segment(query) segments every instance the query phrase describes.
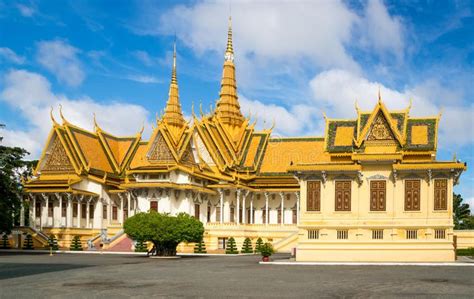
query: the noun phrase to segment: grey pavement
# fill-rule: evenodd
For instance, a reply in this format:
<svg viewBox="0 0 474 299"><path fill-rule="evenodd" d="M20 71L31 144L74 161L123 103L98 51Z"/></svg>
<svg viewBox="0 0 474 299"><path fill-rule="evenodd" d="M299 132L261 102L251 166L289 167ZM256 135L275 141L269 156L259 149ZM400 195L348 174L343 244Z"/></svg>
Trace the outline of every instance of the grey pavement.
<svg viewBox="0 0 474 299"><path fill-rule="evenodd" d="M109 255L57 254L51 257L47 254L29 253L2 253L0 255L0 298L94 298L113 297L117 298L134 297L201 297L210 298L233 297L297 297L326 298L343 297L354 298L406 297L429 298L439 297L474 298L474 267L451 267L447 266L435 267L413 266L307 266L259 265L260 256L214 257L184 257L180 259L151 259L141 256ZM278 255L274 258L284 258L284 255Z"/></svg>

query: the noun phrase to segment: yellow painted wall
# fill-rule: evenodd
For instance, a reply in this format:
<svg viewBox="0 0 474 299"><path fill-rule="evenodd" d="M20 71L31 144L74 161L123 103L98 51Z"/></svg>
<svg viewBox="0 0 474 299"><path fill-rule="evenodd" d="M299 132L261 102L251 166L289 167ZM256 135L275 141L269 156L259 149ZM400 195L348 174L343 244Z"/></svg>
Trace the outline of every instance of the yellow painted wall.
<svg viewBox="0 0 474 299"><path fill-rule="evenodd" d="M453 240L452 201L452 179L448 178L448 209L444 211L434 211L434 181L429 181L427 171L411 172L398 172L395 184L391 164L371 164L362 166L363 182L359 184L354 173L328 175L326 183L321 182L321 210L317 212L306 210L306 189L308 180L323 180L318 176L302 178L300 182L301 188L301 210L296 261L453 261L454 259ZM335 181L347 177L353 178L351 185L351 211L335 211ZM386 180L386 211L370 211L370 181L372 180ZM405 179L420 179L420 211L405 211ZM372 232L375 228L383 230L383 240L372 240ZM417 229L417 240L407 240L407 229ZM337 238L337 230L348 230L348 240L342 240ZM435 229L445 230L446 235L445 239L435 239ZM308 239L308 230L319 230L319 239ZM434 177L442 174L433 171Z"/></svg>
<svg viewBox="0 0 474 299"><path fill-rule="evenodd" d="M460 249L466 249L472 247L474 248L474 230L455 230L453 235L457 236L457 248Z"/></svg>

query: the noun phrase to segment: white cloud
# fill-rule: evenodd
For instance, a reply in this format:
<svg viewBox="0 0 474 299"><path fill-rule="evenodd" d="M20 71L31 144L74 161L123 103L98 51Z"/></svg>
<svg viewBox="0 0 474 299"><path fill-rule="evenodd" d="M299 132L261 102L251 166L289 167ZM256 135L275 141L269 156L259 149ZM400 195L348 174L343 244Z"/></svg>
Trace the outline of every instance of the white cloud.
<svg viewBox="0 0 474 299"><path fill-rule="evenodd" d="M34 7L25 5L23 4L17 4L16 6L21 15L25 17L32 17L35 13L36 11Z"/></svg>
<svg viewBox="0 0 474 299"><path fill-rule="evenodd" d="M126 77L128 78L126 79L133 81L141 83L150 84L160 83L161 82L158 78L154 76L144 75L131 75Z"/></svg>
<svg viewBox="0 0 474 299"><path fill-rule="evenodd" d="M77 86L81 84L85 77L82 65L77 55L80 51L66 42L61 40L52 40L50 41L42 41L38 43L38 48L36 58L39 63L54 75L55 75L60 82L64 82L71 86Z"/></svg>
<svg viewBox="0 0 474 299"><path fill-rule="evenodd" d="M354 107L356 99L361 109L370 111L375 105L379 88L384 102L390 109L402 109L407 107L411 98L413 103L410 115L417 117L434 116L443 111L439 127L440 136L439 141L442 147L449 148L454 145L461 146L473 143L474 137L474 105L463 106L454 102L440 102L435 99L436 95L434 92L443 90L443 96L451 98L459 93L450 92L434 81L430 81L428 85L432 87L433 93L428 93L425 88L426 84L422 82L421 86L407 87L403 90L390 89L379 82L370 81L359 75L343 70L335 70L324 71L311 80L310 85L313 92L315 108L327 111L328 117L335 118L354 118L356 113Z"/></svg>
<svg viewBox="0 0 474 299"><path fill-rule="evenodd" d="M256 59L292 59L304 57L324 66L341 66L355 68L356 64L343 46L350 41L352 27L358 17L340 1L288 2L276 2L270 6L264 2L241 1L232 6L232 11L235 47L238 56ZM225 45L227 17L229 13L228 1L203 1L190 6L179 5L164 13L161 10L161 17L156 21L156 11L147 9L143 25L136 30L143 34L162 34L169 35L175 32L182 41L199 53L209 50L223 52Z"/></svg>
<svg viewBox="0 0 474 299"><path fill-rule="evenodd" d="M147 66L150 66L154 64L153 58L145 51L139 50L137 50L131 53L137 59Z"/></svg>
<svg viewBox="0 0 474 299"><path fill-rule="evenodd" d="M360 26L360 30L366 34L362 34L362 38L371 48L381 52L388 51L399 57L403 57L404 43L403 37L404 37L402 22L399 17L395 17L390 15L382 0L369 0L366 5L364 14L365 16L361 21Z"/></svg>
<svg viewBox="0 0 474 299"><path fill-rule="evenodd" d="M0 57L9 62L11 62L17 64L23 64L25 61L25 57L19 55L9 48L5 47L0 47Z"/></svg>
<svg viewBox="0 0 474 299"><path fill-rule="evenodd" d="M307 105L295 105L288 109L282 106L274 104L265 104L260 101L247 99L245 96L239 95L239 101L241 105L241 109L244 114L249 113L253 119L257 119L257 128L270 128L275 121L275 127L273 131L273 135L292 136L313 134L319 130L322 123L317 121L318 117L322 116L317 110Z"/></svg>
<svg viewBox="0 0 474 299"><path fill-rule="evenodd" d="M0 93L0 101L6 102L10 106L17 109L27 122L25 130L11 130L7 127L2 133L4 137L3 143L12 146L21 146L28 150L33 158L38 158L52 125L49 114L51 107L63 106L63 113L69 122L88 130L93 130L93 113L97 114L97 120L101 128L115 135L135 135L148 118L148 111L142 106L120 102L100 103L88 97L81 97L73 100L63 95L54 93L47 79L39 74L22 70L12 70L5 74L3 81L3 89ZM147 121L145 134L149 134L150 125ZM57 109L54 114L56 119L60 121Z"/></svg>

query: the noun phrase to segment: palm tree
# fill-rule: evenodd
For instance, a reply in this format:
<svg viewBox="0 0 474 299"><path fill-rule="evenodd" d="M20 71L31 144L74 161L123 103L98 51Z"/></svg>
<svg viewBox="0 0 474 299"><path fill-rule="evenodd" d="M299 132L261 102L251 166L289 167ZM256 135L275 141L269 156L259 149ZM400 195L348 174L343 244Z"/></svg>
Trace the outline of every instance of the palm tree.
<svg viewBox="0 0 474 299"><path fill-rule="evenodd" d="M462 203L463 199L461 195L453 193L453 218L455 226L455 229L460 229L462 225L462 223L468 220L471 214L469 204L465 203Z"/></svg>

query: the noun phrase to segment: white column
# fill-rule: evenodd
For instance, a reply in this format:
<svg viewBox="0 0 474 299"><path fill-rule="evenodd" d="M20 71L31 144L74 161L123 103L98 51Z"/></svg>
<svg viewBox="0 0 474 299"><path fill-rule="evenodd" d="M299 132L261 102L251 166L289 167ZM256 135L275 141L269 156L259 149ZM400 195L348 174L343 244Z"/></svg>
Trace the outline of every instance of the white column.
<svg viewBox="0 0 474 299"><path fill-rule="evenodd" d="M239 189L237 189L236 193L237 209L237 217L236 215L237 221L236 220L238 226L240 223L240 198L241 190Z"/></svg>
<svg viewBox="0 0 474 299"><path fill-rule="evenodd" d="M120 195L120 207L119 220L121 225L123 225L124 221L123 213L124 207L124 202L123 197L124 196Z"/></svg>
<svg viewBox="0 0 474 299"><path fill-rule="evenodd" d="M110 198L109 199L109 200L107 204L107 225L110 225L112 220L112 202Z"/></svg>
<svg viewBox="0 0 474 299"><path fill-rule="evenodd" d="M266 215L265 224L266 226L269 222L269 214L268 207L269 193L267 192L264 193L265 197L265 215Z"/></svg>
<svg viewBox="0 0 474 299"><path fill-rule="evenodd" d="M90 200L86 200L86 226L84 227L89 228L90 226Z"/></svg>
<svg viewBox="0 0 474 299"><path fill-rule="evenodd" d="M127 201L127 208L128 214L127 214L129 218L131 215L131 196L130 192L128 192Z"/></svg>
<svg viewBox="0 0 474 299"><path fill-rule="evenodd" d="M25 225L25 221L24 214L25 213L24 206L24 200L23 195L20 200L21 200L20 203L20 226L24 226Z"/></svg>
<svg viewBox="0 0 474 299"><path fill-rule="evenodd" d="M221 189L218 190L220 197L220 220L219 220L222 225L223 222L224 206L224 191Z"/></svg>
<svg viewBox="0 0 474 299"><path fill-rule="evenodd" d="M73 214L72 207L72 196L71 194L67 194L68 201L67 205L66 222L66 226L68 227L72 227Z"/></svg>
<svg viewBox="0 0 474 299"><path fill-rule="evenodd" d="M299 192L295 192L296 200L297 217L297 225L299 225L300 213L300 194Z"/></svg>
<svg viewBox="0 0 474 299"><path fill-rule="evenodd" d="M246 198L249 193L249 191L246 191L243 196L242 203L242 223L245 224L246 224Z"/></svg>
<svg viewBox="0 0 474 299"><path fill-rule="evenodd" d="M45 213L43 213L45 216L45 221L44 223L47 227L49 224L49 195L47 195L45 199L46 199L45 208Z"/></svg>
<svg viewBox="0 0 474 299"><path fill-rule="evenodd" d="M281 222L280 220L282 227L284 224L284 210L285 212L284 207L284 193L282 192L280 192L281 202Z"/></svg>
<svg viewBox="0 0 474 299"><path fill-rule="evenodd" d="M252 194L252 197L250 203L250 224L254 224L253 209L253 202L254 194Z"/></svg>
<svg viewBox="0 0 474 299"><path fill-rule="evenodd" d="M59 227L62 227L62 222L63 224L62 219L62 197L63 196L59 195L57 197L59 200Z"/></svg>
<svg viewBox="0 0 474 299"><path fill-rule="evenodd" d="M34 194L32 197L33 201L32 199L32 218L33 218L30 224L30 226L31 226L35 228L36 228L36 197Z"/></svg>
<svg viewBox="0 0 474 299"><path fill-rule="evenodd" d="M77 227L80 228L81 226L82 210L82 196L81 196L77 198L77 205L78 209L77 218Z"/></svg>

